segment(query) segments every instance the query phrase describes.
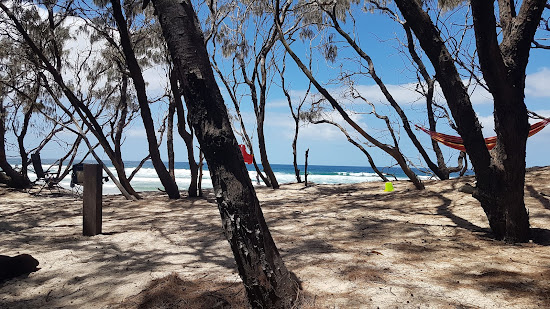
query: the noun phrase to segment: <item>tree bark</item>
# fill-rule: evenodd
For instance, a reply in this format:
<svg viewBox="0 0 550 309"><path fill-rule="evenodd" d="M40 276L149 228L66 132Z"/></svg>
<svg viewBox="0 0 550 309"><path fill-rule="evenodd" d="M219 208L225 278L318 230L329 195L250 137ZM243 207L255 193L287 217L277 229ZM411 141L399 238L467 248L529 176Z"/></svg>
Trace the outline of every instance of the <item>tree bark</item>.
<svg viewBox="0 0 550 309"><path fill-rule="evenodd" d="M484 78L494 99L495 130L497 134L497 144L491 155L486 148L479 123L466 90L460 79L453 60L438 32L427 14L416 1L396 0L397 6L411 27L435 69L441 87L475 170L477 186L473 196L479 200L487 216L491 228L496 238L512 242L526 242L529 238L529 221L524 202L525 152L526 141L529 128L527 113L524 101L525 71L528 60L530 46L544 7L546 0L531 0L523 2L518 16L511 10L510 1L499 1L503 30L503 41L499 46L493 2L487 1L471 1L477 50Z"/></svg>
<svg viewBox="0 0 550 309"><path fill-rule="evenodd" d="M272 169L268 159L265 139L264 128L265 115L266 97L267 88L266 83L267 78L266 61L267 53L269 49L265 47L261 54L259 63L261 72L259 81L260 85L260 96L259 105L256 109L258 139L258 143L262 165L263 169L270 181L272 189L279 189L279 184ZM272 40L275 41L275 34Z"/></svg>
<svg viewBox="0 0 550 309"><path fill-rule="evenodd" d="M225 235L231 246L250 304L254 308L291 308L297 295L297 286L283 262L266 224L260 206L230 123L229 117L211 67L199 22L190 1L152 0L154 5L171 55L183 89L183 94L190 113L191 122L208 164L221 217Z"/></svg>
<svg viewBox="0 0 550 309"><path fill-rule="evenodd" d="M407 41L407 48L413 60L417 66L420 74L426 83L427 90L424 91L424 95L426 99L426 109L430 131L436 131L436 123L433 110L434 100L433 102L436 80L430 76L423 61L417 52L412 32L408 24L404 22L403 27L406 33ZM432 148L436 156L437 165L441 175L435 174L442 179L449 179L451 172L459 171L460 167L449 168L446 163L442 152L438 142L432 139L431 140Z"/></svg>
<svg viewBox="0 0 550 309"><path fill-rule="evenodd" d="M4 107L2 98L0 98L0 167L2 170L10 179L7 183L8 186L19 189L25 189L30 187L31 183L29 179L17 171L11 166L7 160L5 149L5 132L6 134L5 125L5 115L6 111Z"/></svg>
<svg viewBox="0 0 550 309"><path fill-rule="evenodd" d="M113 15L119 31L121 44L126 60L127 65L135 87L142 118L147 137L148 147L152 163L161 182L166 192L171 199L180 199L180 194L176 182L172 179L163 162L162 161L158 147L155 133L154 124L148 102L145 84L141 69L134 53L126 23L119 0L111 0L113 11Z"/></svg>
<svg viewBox="0 0 550 309"><path fill-rule="evenodd" d="M176 73L172 70L170 74L170 83L178 121L177 126L178 132L186 144L188 160L191 175L190 184L188 188L188 196L193 197L202 196L202 193L199 187L198 179L200 166L195 162L193 143L194 138L192 132L188 132L186 129L186 121L183 104L177 80Z"/></svg>
<svg viewBox="0 0 550 309"><path fill-rule="evenodd" d="M297 120L295 120L295 130L292 144L293 158L293 164L295 172L295 176L298 183L302 182L300 175L300 171L298 167L297 158L297 142L299 130L299 124Z"/></svg>
<svg viewBox="0 0 550 309"><path fill-rule="evenodd" d="M24 119L21 131L19 135L17 135L18 144L19 152L21 159L21 169L20 173L25 180L25 182L30 182L28 175L28 163L29 161L27 152L25 148L24 141L26 135L29 127L30 119L34 109L34 104L33 106L32 102L28 109L24 114Z"/></svg>
<svg viewBox="0 0 550 309"><path fill-rule="evenodd" d="M118 108L120 111L120 117L116 127L113 140L114 146L114 154L116 159L119 164L124 165L122 158L122 153L121 149L122 143L122 135L126 120L128 108L128 79L127 75L123 75L122 78L120 88L120 98Z"/></svg>
<svg viewBox="0 0 550 309"><path fill-rule="evenodd" d="M168 165L168 170L171 177L174 181L176 180L175 175L175 162L174 153L173 134L174 124L175 106L175 102L172 98L169 103L168 115L167 120L167 143Z"/></svg>
<svg viewBox="0 0 550 309"><path fill-rule="evenodd" d="M304 172L305 184L306 188L308 185L308 163L309 147L305 152L305 170Z"/></svg>

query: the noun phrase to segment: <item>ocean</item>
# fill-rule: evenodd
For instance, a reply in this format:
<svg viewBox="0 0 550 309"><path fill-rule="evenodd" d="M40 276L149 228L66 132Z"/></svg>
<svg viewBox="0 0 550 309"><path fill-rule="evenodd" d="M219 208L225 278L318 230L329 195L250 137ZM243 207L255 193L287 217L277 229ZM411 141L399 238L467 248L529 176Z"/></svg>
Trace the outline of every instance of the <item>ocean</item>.
<svg viewBox="0 0 550 309"><path fill-rule="evenodd" d="M377 174L373 172L372 167L308 165L308 182L320 184L339 184L381 181ZM162 187L151 162L147 161L130 182L136 191L155 191ZM295 174L293 165L281 164L271 164L272 168L278 181L280 184L296 182ZM190 175L189 164L186 162L175 162L175 169L176 182L180 190L186 191L190 183ZM391 167L378 167L382 172L388 175L389 180L394 179L393 175L398 179L408 179L400 168ZM103 184L103 194L119 194L119 190L111 180ZM202 189L212 188L210 175L206 167L204 167L202 185ZM129 161L125 162L126 175L130 175L140 162L137 161ZM247 165L253 184L257 187L256 172L253 165ZM61 181L61 187L70 188L70 175ZM43 169L47 170L54 161L52 160L42 159ZM105 162L109 167L112 173L116 175L116 173L110 162ZM299 164L303 182L304 166ZM30 171L29 176L32 180L37 177ZM32 171L32 165L28 168ZM427 178L425 175L420 178Z"/></svg>

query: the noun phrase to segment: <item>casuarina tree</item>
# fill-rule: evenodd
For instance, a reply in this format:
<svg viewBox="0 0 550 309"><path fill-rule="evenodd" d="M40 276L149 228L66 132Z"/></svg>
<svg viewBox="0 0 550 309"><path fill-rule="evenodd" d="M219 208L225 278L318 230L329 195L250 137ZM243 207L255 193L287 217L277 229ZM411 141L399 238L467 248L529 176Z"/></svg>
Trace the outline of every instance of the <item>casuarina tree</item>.
<svg viewBox="0 0 550 309"><path fill-rule="evenodd" d="M203 34L193 7L190 1L160 0L152 1L162 27L164 36L182 87L182 92L190 114L190 120L208 165L223 226L225 235L231 246L250 304L254 308L289 308L293 306L297 293L297 286L283 262L266 224L259 203L231 126L227 110L210 64Z"/></svg>
<svg viewBox="0 0 550 309"><path fill-rule="evenodd" d="M468 93L461 79L452 56L439 32L420 2L408 0L395 0L396 4L419 41L421 46L435 69L441 88L473 165L478 186L472 195L480 202L487 216L492 231L497 239L513 242L526 242L529 238L529 220L524 201L525 163L526 145L529 129L527 109L524 100L526 71L531 45L547 0L525 0L517 10L515 6L516 2L511 0L498 0L498 11L494 6L494 1L470 0L478 57L483 77L494 100L494 115L497 138L496 146L491 152L487 149L482 134L481 126L475 113Z"/></svg>

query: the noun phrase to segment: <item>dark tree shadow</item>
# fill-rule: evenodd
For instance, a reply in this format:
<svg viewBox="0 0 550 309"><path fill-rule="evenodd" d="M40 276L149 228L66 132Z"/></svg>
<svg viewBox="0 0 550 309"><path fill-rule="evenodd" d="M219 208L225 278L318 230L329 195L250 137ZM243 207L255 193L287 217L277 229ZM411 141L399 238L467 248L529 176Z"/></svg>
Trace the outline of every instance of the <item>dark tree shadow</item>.
<svg viewBox="0 0 550 309"><path fill-rule="evenodd" d="M550 199L545 197L543 194L537 191L536 190L532 185L526 185L526 188L529 193L529 195L539 201L543 207L549 210L550 210Z"/></svg>
<svg viewBox="0 0 550 309"><path fill-rule="evenodd" d="M435 196L442 201L441 205L437 207L437 214L448 218L455 224L459 227L466 229L470 231L475 234L484 238L493 238L494 236L490 230L491 229L480 227L461 217L453 213L449 208L452 202L450 199L439 193L434 193L434 197Z"/></svg>

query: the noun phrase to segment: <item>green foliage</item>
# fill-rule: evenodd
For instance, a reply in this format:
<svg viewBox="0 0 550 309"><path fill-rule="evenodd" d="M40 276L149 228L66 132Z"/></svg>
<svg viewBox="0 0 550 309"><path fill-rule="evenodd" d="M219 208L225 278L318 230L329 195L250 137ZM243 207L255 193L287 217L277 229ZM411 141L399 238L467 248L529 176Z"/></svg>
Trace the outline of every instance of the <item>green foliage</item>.
<svg viewBox="0 0 550 309"><path fill-rule="evenodd" d="M469 1L465 0L438 0L438 5L442 10L443 11L449 11L454 9L462 4Z"/></svg>

